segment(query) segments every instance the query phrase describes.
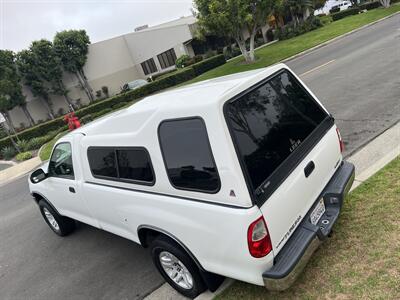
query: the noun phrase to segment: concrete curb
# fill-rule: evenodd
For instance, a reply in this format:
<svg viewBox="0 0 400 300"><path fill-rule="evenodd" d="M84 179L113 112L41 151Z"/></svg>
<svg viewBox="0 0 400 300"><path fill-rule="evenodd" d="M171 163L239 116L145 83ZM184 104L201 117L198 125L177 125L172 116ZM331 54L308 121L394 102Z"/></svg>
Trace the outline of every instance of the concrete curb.
<svg viewBox="0 0 400 300"><path fill-rule="evenodd" d="M32 170L36 168L40 165L46 161L41 161L40 157L40 153L44 147L47 143L46 143L40 147L38 151L37 156L33 158L18 164L14 162L5 161L4 163L9 163L14 165L2 171L0 171L0 186L4 185L12 181L20 178L31 172ZM58 139L61 134L62 133L60 133L55 136L55 139Z"/></svg>
<svg viewBox="0 0 400 300"><path fill-rule="evenodd" d="M43 163L38 156L20 163L12 167L10 167L0 172L0 186L4 185L12 181L22 177L36 168Z"/></svg>
<svg viewBox="0 0 400 300"><path fill-rule="evenodd" d="M299 53L280 61L280 63L284 63L295 59L299 57L307 55L314 51L318 49L326 46L334 42L342 39L352 34L369 27L374 25L380 22L393 17L399 14L400 14L400 12L396 12L390 15L363 26L355 29L351 31L322 43L311 48L303 51Z"/></svg>
<svg viewBox="0 0 400 300"><path fill-rule="evenodd" d="M4 160L0 160L0 164L8 164L13 166L17 164L16 162L12 161Z"/></svg>

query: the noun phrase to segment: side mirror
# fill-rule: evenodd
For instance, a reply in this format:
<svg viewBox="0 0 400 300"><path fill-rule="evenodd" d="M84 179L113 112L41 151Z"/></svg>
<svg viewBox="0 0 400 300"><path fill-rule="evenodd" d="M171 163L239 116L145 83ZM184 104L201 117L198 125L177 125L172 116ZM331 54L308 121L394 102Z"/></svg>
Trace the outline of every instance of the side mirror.
<svg viewBox="0 0 400 300"><path fill-rule="evenodd" d="M47 174L41 169L37 169L32 173L30 177L30 181L34 184L38 183L46 179L47 178Z"/></svg>

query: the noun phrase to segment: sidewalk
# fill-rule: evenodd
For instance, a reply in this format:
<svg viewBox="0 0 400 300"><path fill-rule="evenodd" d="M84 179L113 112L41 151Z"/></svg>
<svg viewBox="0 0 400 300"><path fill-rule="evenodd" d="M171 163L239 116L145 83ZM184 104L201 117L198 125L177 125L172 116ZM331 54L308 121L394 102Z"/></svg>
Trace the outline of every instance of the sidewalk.
<svg viewBox="0 0 400 300"><path fill-rule="evenodd" d="M2 171L0 171L0 185L4 184L21 176L22 176L31 171L37 167L42 164L42 162L39 157L34 157L34 158L27 160L16 165L8 168Z"/></svg>

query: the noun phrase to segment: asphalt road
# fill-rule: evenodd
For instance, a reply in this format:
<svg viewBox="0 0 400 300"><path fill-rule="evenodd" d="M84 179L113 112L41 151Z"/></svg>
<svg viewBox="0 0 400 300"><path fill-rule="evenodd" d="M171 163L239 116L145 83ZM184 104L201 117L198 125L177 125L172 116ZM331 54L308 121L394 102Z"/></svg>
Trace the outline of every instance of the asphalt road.
<svg viewBox="0 0 400 300"><path fill-rule="evenodd" d="M79 224L78 230L66 238L59 237L52 232L44 222L36 205L29 194L27 184L27 176L0 187L0 300L13 299L17 300L30 299L42 300L85 299L140 299L162 284L163 280L153 266L149 253L140 246L130 241L83 224Z"/></svg>
<svg viewBox="0 0 400 300"><path fill-rule="evenodd" d="M345 155L355 150L400 120L400 14L357 32L308 54L287 63L311 89L334 116L346 145Z"/></svg>
<svg viewBox="0 0 400 300"><path fill-rule="evenodd" d="M59 238L48 229L28 192L26 176L0 187L0 299L140 299L164 282L153 266L148 252L132 242L82 224L75 233L66 238ZM399 120L400 112L400 15L363 30L303 57L294 60L288 63L312 89L320 99L334 115L347 143L347 153L355 149Z"/></svg>
<svg viewBox="0 0 400 300"><path fill-rule="evenodd" d="M4 170L10 167L12 165L1 163L0 164L0 171Z"/></svg>

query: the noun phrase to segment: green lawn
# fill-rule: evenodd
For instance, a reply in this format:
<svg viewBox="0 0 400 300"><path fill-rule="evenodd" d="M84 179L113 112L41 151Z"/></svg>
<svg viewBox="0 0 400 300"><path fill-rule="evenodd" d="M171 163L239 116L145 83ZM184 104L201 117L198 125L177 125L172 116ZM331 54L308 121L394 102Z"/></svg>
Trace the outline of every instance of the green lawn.
<svg viewBox="0 0 400 300"><path fill-rule="evenodd" d="M59 134L53 139L44 145L43 147L39 153L39 158L40 156L41 161L45 161L49 159L51 154L52 149L57 140L68 133L68 131L64 131L66 132L62 132Z"/></svg>
<svg viewBox="0 0 400 300"><path fill-rule="evenodd" d="M278 42L260 49L256 51L257 62L250 64L245 64L241 57L233 60L221 66L207 72L199 76L194 79L184 83L185 84L196 82L221 76L244 71L265 67L276 63L282 60L304 51L331 39L337 37L346 33L399 11L400 11L400 4L398 3L386 9L382 8L375 9L358 15L347 17L341 20L330 23L321 28L307 33L294 38Z"/></svg>
<svg viewBox="0 0 400 300"><path fill-rule="evenodd" d="M353 191L345 201L342 213L334 229L334 234L332 238L327 240L316 252L300 277L290 289L284 292L268 292L265 288L238 282L216 298L220 300L231 299L370 299L400 299L400 222L399 218L400 206L400 156L370 179Z"/></svg>

